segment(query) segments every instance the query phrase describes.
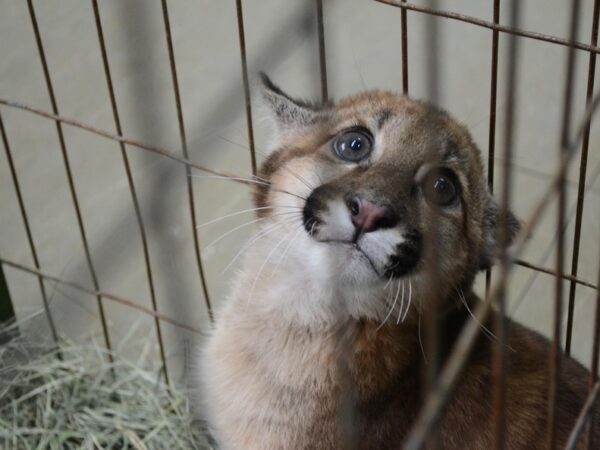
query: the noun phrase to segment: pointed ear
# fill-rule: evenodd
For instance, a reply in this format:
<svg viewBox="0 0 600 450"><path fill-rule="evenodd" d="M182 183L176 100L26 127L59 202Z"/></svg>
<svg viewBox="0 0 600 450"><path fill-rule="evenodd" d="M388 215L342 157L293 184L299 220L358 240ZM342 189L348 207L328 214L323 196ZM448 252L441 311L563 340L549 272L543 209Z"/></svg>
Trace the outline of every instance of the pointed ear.
<svg viewBox="0 0 600 450"><path fill-rule="evenodd" d="M319 105L307 103L293 98L284 92L270 80L266 74L261 72L260 74L262 96L274 120L279 131L284 131L308 127L316 125L323 120L324 116Z"/></svg>
<svg viewBox="0 0 600 450"><path fill-rule="evenodd" d="M500 231L500 209L496 202L490 194L488 194L483 221L483 243L480 258L480 269L484 270L490 268L495 262L499 254L501 245L499 241ZM506 220L506 231L507 235L506 246L510 246L521 227L519 221L511 211L508 210Z"/></svg>

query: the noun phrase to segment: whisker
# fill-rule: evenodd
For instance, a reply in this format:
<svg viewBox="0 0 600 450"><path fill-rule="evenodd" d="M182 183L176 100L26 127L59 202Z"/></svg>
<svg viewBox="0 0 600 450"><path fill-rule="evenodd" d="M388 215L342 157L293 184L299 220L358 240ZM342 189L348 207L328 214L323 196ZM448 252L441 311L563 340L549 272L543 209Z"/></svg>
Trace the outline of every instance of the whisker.
<svg viewBox="0 0 600 450"><path fill-rule="evenodd" d="M243 246L228 264L223 270L222 273L223 274L233 265L238 258L256 242L274 230L294 221L298 218L294 217L288 221L278 222L269 226L265 229L260 231Z"/></svg>
<svg viewBox="0 0 600 450"><path fill-rule="evenodd" d="M287 240L294 231L292 231L285 235L284 238L279 241L271 250L263 262L259 269L251 287L250 292L247 299L248 303L250 301L253 295L257 282L265 267L281 244Z"/></svg>
<svg viewBox="0 0 600 450"><path fill-rule="evenodd" d="M383 288L383 290L387 289L391 282L392 282L393 278L391 276L386 283Z"/></svg>
<svg viewBox="0 0 600 450"><path fill-rule="evenodd" d="M275 267L272 271L271 273L271 277L274 275L279 267L283 261L288 251L291 247L292 244L304 229L305 228L301 225L299 228L290 239L290 240L287 246L286 246Z"/></svg>
<svg viewBox="0 0 600 450"><path fill-rule="evenodd" d="M401 306L399 310L398 315L396 322L396 324L399 324L401 320L402 312L404 304L404 299L405 287L404 280L402 280L402 287L401 302Z"/></svg>
<svg viewBox="0 0 600 450"><path fill-rule="evenodd" d="M217 238L212 241L201 250L204 251L208 249L226 237L238 230L245 227L264 220L268 218L264 217L262 218L258 218L248 222L246 222L229 230L222 234ZM292 214L296 214L296 211L288 211L285 212L274 214L268 217Z"/></svg>
<svg viewBox="0 0 600 450"><path fill-rule="evenodd" d="M303 209L299 206L285 205L277 205L275 206L270 206L251 208L239 211L217 218L211 220L207 222L200 224L195 228L200 228L214 223L234 216L250 212L262 210L281 208L290 208Z"/></svg>
<svg viewBox="0 0 600 450"><path fill-rule="evenodd" d="M407 307L402 317L401 322L404 322L406 318L411 305L412 299L412 284L410 279L408 280L409 286L409 297Z"/></svg>
<svg viewBox="0 0 600 450"><path fill-rule="evenodd" d="M189 177L196 178L202 178L219 180L238 181L244 182L248 185L252 184L271 187L270 188L271 191L279 192L293 196L306 201L306 197L287 191L282 189L274 188L270 182L266 180L265 181L261 181L254 179L249 178L228 176L212 175L201 175L193 174Z"/></svg>
<svg viewBox="0 0 600 450"><path fill-rule="evenodd" d="M310 185L306 180L306 179L302 177L298 174L293 171L288 167L284 165L284 166L281 167L286 170L293 176L303 183L306 187L308 187L310 191L314 190L314 186Z"/></svg>
<svg viewBox="0 0 600 450"><path fill-rule="evenodd" d="M482 330L485 335L491 340L497 342L498 340L497 336L477 319L468 305L464 296L464 292L459 288L455 288L455 290L459 296L460 300L470 315L478 324ZM516 351L507 344L504 345L511 350Z"/></svg>
<svg viewBox="0 0 600 450"><path fill-rule="evenodd" d="M270 186L272 184L266 181L261 181L249 178L233 176L208 175L190 174L189 176L192 178L207 179L225 180L236 181L242 181L244 182L258 184Z"/></svg>
<svg viewBox="0 0 600 450"><path fill-rule="evenodd" d="M305 178L301 177L300 175L296 173L286 166L281 167L286 170L304 184L312 191L315 188L307 182ZM249 151L249 148L242 144L226 138L222 136L217 137L231 144ZM269 157L267 154L256 149L255 148L255 153L265 158ZM259 176L253 176L258 179L262 179ZM268 181L266 180L263 179L263 181Z"/></svg>
<svg viewBox="0 0 600 450"><path fill-rule="evenodd" d="M398 297L400 291L400 287L401 281L399 281L393 303L389 311L383 321L376 330L378 331L383 327L388 319L392 313L395 307Z"/></svg>
<svg viewBox="0 0 600 450"><path fill-rule="evenodd" d="M212 241L201 250L205 251L210 248L217 243L234 232L242 228L261 221L265 220L267 218L258 218L251 221L242 224L233 228L222 234L217 238Z"/></svg>
<svg viewBox="0 0 600 450"><path fill-rule="evenodd" d="M422 355L423 355L424 361L426 365L428 365L428 361L425 353L424 348L422 341L421 330L422 305L421 301L420 300L419 302L418 313L418 340Z"/></svg>

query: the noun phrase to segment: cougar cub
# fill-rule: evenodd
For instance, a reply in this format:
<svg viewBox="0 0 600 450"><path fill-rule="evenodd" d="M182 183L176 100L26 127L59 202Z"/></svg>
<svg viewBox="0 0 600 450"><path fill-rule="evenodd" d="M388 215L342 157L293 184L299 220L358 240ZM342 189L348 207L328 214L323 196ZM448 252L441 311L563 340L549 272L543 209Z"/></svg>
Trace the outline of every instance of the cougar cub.
<svg viewBox="0 0 600 450"><path fill-rule="evenodd" d="M418 414L424 396L423 375L427 365L420 341L420 320L431 304L431 292L435 293L441 317L442 360L447 356L469 311L479 300L471 290L476 272L491 266L497 253L498 208L488 191L479 152L466 129L444 112L422 102L388 92L372 91L350 97L336 104L316 105L292 99L263 75L263 97L271 112L276 133L273 149L263 165L256 185L255 200L262 231L246 251L244 266L235 279L231 296L219 315L202 357L202 386L207 419L222 450L369 449L400 449ZM546 446L549 342L532 331L511 322L507 354L509 370L506 383L506 449L540 449ZM494 444L494 423L492 403L492 341L481 335L438 428L442 449L488 449ZM558 446L564 446L587 392L588 372L574 360L562 357L558 405ZM428 252L428 230L436 222L435 252ZM508 234L517 232L518 223L511 215Z"/></svg>

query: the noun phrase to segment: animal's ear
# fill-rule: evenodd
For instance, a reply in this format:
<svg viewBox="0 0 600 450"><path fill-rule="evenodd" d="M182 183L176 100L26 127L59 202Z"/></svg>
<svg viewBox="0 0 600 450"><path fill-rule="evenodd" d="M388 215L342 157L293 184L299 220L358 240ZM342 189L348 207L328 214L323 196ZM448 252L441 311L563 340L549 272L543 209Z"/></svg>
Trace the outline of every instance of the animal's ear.
<svg viewBox="0 0 600 450"><path fill-rule="evenodd" d="M324 119L324 115L319 105L317 105L295 99L284 92L270 80L266 74L261 72L260 74L262 96L272 116L279 131L284 131L314 126Z"/></svg>
<svg viewBox="0 0 600 450"><path fill-rule="evenodd" d="M500 209L496 202L490 194L488 194L483 219L483 243L480 258L480 269L484 270L490 268L495 262L499 254L501 243L499 242L500 230ZM506 246L510 246L520 229L520 222L512 212L508 210L506 220Z"/></svg>

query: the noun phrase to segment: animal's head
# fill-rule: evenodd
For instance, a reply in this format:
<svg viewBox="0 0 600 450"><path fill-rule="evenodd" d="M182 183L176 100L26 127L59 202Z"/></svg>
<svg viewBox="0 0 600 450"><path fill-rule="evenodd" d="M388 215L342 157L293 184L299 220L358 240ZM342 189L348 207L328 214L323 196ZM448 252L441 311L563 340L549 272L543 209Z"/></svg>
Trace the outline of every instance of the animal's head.
<svg viewBox="0 0 600 450"><path fill-rule="evenodd" d="M491 265L498 251L497 228L499 209L489 192L479 152L468 131L446 113L431 106L390 92L371 91L345 99L336 104L318 106L293 99L263 75L263 96L274 120L276 132L274 147L258 175L267 182L258 186L255 197L262 216L280 225L272 245L282 242L280 249L289 253L287 271L293 270L327 281L333 291L358 292L392 284L394 280L411 280L411 290L421 291L432 283L431 268L435 271L437 291L448 294L451 289L470 283L475 273ZM379 317L386 309L359 299L352 309L352 314ZM519 226L511 214L508 221L510 238Z"/></svg>

